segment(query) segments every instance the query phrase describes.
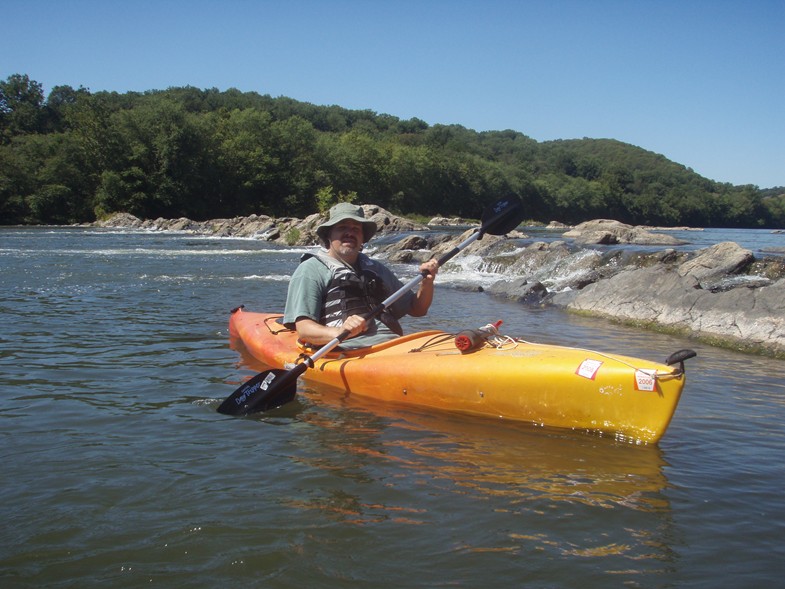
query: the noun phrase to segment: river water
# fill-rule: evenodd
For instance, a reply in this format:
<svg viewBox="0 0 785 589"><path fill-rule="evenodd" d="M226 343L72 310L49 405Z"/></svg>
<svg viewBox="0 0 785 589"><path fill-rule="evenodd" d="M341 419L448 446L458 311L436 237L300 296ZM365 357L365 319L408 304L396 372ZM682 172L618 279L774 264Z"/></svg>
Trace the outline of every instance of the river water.
<svg viewBox="0 0 785 589"><path fill-rule="evenodd" d="M248 240L208 239L184 235L85 229L0 229L0 460L3 466L0 487L0 587L376 587L712 587L755 588L779 585L785 559L785 388L782 361L721 350L676 337L642 331L548 309L531 309L451 287L449 274L442 274L430 316L406 321L406 330L441 328L452 331L502 319L504 332L533 341L573 345L661 360L679 348L695 348L699 357L688 361L687 386L671 426L657 446L635 446L588 434L401 408L301 386L297 401L274 412L241 419L217 415L215 407L258 368L247 365L228 345L228 310L242 303L250 310L281 310L289 277L301 252ZM700 240L723 240L723 234L701 234Z"/></svg>

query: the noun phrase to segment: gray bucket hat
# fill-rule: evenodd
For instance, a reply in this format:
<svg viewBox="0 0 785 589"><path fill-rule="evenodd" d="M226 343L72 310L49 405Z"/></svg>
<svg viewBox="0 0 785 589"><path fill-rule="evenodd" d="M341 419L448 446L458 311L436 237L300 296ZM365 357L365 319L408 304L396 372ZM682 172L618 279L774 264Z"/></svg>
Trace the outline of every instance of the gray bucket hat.
<svg viewBox="0 0 785 589"><path fill-rule="evenodd" d="M377 230L377 226L375 222L364 218L364 212L361 206L356 205L349 203L339 203L330 208L329 214L329 220L321 224L317 227L316 232L319 237L324 243L328 243L328 235L331 228L342 220L349 219L356 221L362 224L363 232L363 243L367 243L375 234Z"/></svg>

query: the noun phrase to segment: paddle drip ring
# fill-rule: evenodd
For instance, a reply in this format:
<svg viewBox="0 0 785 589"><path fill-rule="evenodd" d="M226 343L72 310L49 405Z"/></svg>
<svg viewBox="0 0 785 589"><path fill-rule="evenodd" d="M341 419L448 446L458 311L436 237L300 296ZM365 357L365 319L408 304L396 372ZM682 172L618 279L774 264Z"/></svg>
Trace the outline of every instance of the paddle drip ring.
<svg viewBox="0 0 785 589"><path fill-rule="evenodd" d="M314 368L314 363L311 357L305 353L301 353L295 362L295 364L299 364L304 363L310 368Z"/></svg>

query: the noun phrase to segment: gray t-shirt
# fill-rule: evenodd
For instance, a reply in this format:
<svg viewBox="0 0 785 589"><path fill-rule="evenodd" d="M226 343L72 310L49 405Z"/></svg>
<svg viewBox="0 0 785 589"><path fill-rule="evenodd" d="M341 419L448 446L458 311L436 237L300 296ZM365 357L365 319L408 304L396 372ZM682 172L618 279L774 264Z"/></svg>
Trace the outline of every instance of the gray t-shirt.
<svg viewBox="0 0 785 589"><path fill-rule="evenodd" d="M309 257L299 264L292 276L288 290L283 322L288 328L294 329L296 321L301 318L308 318L317 322L321 321L325 293L332 278L332 271L321 261L313 257ZM367 331L356 337L348 339L341 343L341 349L356 349L384 342L398 337L391 329L377 319L370 322ZM363 264L370 264L371 270L380 277L388 293L392 294L402 288L403 284L388 268L379 262L361 254ZM408 291L389 308L395 318L399 319L408 313L414 300L414 292Z"/></svg>

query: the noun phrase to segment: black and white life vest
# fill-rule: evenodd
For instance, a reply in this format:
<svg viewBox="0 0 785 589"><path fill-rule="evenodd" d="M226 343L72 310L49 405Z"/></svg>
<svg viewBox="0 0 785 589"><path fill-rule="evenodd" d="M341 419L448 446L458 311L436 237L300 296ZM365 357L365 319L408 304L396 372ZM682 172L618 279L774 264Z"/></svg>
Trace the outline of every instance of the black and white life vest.
<svg viewBox="0 0 785 589"><path fill-rule="evenodd" d="M302 255L301 262L312 257L324 264L331 272L331 279L323 299L320 323L329 326L340 326L350 315L366 315L385 300L390 295L381 277L374 269L374 264L367 256L360 254L358 261L359 270L330 256L319 253ZM377 318L399 336L404 334L400 323L387 308Z"/></svg>

